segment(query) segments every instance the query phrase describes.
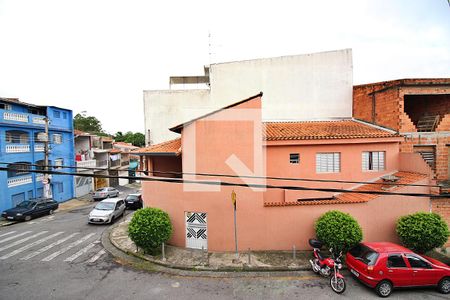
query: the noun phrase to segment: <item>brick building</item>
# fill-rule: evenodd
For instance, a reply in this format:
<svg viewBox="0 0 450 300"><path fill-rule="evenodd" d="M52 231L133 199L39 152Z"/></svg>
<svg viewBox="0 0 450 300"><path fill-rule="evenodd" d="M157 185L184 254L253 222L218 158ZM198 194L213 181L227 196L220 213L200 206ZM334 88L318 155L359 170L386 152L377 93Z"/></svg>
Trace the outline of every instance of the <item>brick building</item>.
<svg viewBox="0 0 450 300"><path fill-rule="evenodd" d="M450 78L436 78L434 79L405 79L358 85L353 87L353 117L398 131L405 139L400 146L400 152L419 153L433 171L434 177L442 187L441 192L450 192L450 82ZM449 224L450 222L450 199L433 200L432 210L442 214Z"/></svg>

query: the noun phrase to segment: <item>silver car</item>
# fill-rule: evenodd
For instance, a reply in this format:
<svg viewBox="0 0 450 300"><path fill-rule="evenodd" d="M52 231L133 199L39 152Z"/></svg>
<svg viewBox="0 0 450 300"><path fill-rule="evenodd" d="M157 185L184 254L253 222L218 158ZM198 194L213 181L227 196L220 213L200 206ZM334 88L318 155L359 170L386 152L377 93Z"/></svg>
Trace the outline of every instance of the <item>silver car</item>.
<svg viewBox="0 0 450 300"><path fill-rule="evenodd" d="M114 220L123 216L125 209L125 203L123 199L119 198L113 199L106 199L98 203L90 213L88 217L88 223L105 224L114 222Z"/></svg>
<svg viewBox="0 0 450 300"><path fill-rule="evenodd" d="M104 187L96 190L93 194L93 199L96 200L100 200L112 197L116 197L119 195L119 191L116 189L112 187Z"/></svg>

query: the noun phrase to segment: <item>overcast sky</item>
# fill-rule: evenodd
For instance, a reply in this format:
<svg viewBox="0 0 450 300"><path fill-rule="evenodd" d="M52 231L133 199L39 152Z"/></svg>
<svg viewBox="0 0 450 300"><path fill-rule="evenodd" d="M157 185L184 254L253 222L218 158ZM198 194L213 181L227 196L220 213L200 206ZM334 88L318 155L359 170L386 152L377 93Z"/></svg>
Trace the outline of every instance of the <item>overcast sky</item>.
<svg viewBox="0 0 450 300"><path fill-rule="evenodd" d="M25 102L43 105L52 105L72 109L74 114L84 111L99 118L107 132L144 131L143 102L143 90L167 89L170 75L201 75L205 64L246 59L300 54L348 48L353 48L354 84L414 77L450 77L450 7L447 0L376 0L264 1L224 0L184 1L40 0L0 0L0 97L16 97Z"/></svg>

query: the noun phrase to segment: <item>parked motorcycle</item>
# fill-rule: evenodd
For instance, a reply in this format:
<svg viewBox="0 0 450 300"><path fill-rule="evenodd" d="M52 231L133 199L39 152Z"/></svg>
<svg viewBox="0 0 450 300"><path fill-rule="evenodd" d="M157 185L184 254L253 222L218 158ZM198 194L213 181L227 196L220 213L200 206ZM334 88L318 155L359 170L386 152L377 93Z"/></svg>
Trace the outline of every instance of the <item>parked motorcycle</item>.
<svg viewBox="0 0 450 300"><path fill-rule="evenodd" d="M342 251L338 256L333 258L333 252L331 248L330 251L332 253L332 257L325 258L321 253L320 248L322 248L323 244L321 241L314 239L309 239L309 243L313 248L313 254L314 258L310 260L313 272L317 273L325 277L330 277L330 285L333 291L339 294L343 293L346 289L346 285L344 277L340 272L340 269L342 269L342 261L341 263Z"/></svg>

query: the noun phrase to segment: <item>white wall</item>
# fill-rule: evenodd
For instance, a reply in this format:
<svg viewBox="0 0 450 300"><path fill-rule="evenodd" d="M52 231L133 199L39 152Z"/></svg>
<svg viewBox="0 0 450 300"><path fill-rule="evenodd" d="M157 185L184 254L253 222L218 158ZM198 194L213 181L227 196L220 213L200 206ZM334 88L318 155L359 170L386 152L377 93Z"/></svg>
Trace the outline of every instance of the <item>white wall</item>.
<svg viewBox="0 0 450 300"><path fill-rule="evenodd" d="M169 131L168 128L179 124L214 110L254 95L262 91L262 114L263 120L300 120L321 119L335 117L352 117L352 56L351 49L319 53L214 64L210 66L210 90L182 90L144 91L144 106L146 139L148 143L148 130L151 130L153 144L169 140L180 136Z"/></svg>
<svg viewBox="0 0 450 300"><path fill-rule="evenodd" d="M228 63L215 64L210 66L211 98L214 103L232 103L256 94L262 91L263 95L262 105L263 109L262 114L263 120L299 120L320 119L334 117L352 117L352 60L351 49L335 51L311 54L252 60Z"/></svg>
<svg viewBox="0 0 450 300"><path fill-rule="evenodd" d="M151 136L152 144L155 144L179 137L179 135L170 131L169 128L199 116L196 114L197 108L206 108L210 106L210 99L209 90L166 90L164 91L144 91L144 106L146 143L148 143L148 130L151 130Z"/></svg>

